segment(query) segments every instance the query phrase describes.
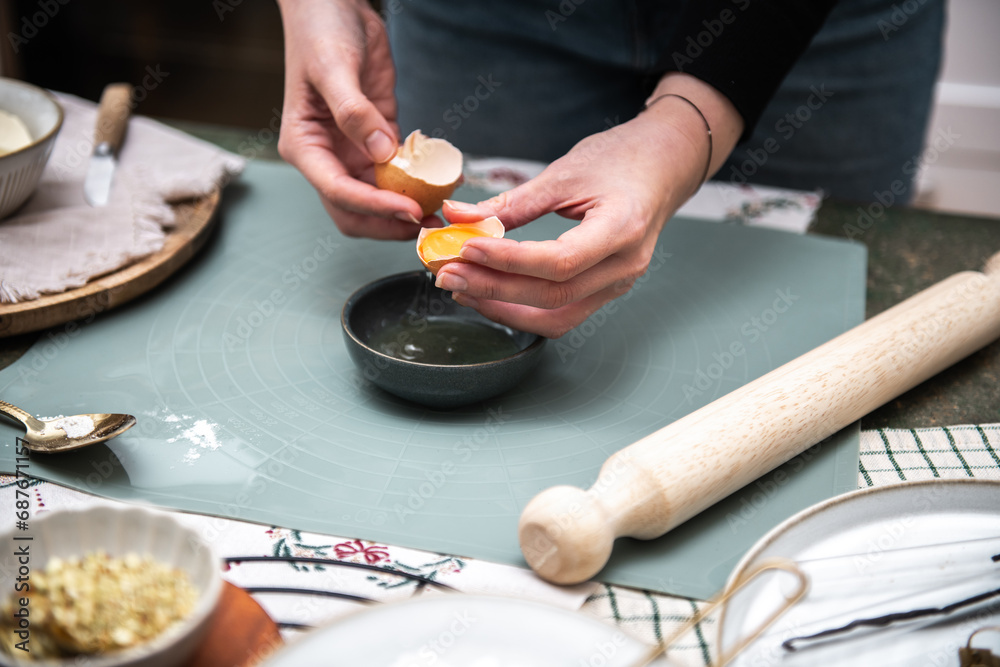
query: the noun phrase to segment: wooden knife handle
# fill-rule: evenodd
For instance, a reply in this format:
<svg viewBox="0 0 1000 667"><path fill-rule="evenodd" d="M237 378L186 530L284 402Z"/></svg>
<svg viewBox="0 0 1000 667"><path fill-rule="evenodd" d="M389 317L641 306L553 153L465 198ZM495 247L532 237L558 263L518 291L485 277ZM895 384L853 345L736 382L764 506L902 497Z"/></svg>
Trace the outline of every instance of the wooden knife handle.
<svg viewBox="0 0 1000 667"><path fill-rule="evenodd" d="M114 154L118 151L122 143L127 126L131 109L131 102L132 86L126 83L109 84L104 90L100 102L95 131L95 146L103 142L109 143Z"/></svg>
<svg viewBox="0 0 1000 667"><path fill-rule="evenodd" d="M955 274L820 346L612 455L602 468L594 485L587 491L568 486L551 487L538 495L523 510L519 526L520 547L529 565L544 579L563 584L579 583L598 573L610 556L614 539L625 535L649 540L658 537L827 437L1000 337L1000 252L988 261L984 272L968 271Z"/></svg>

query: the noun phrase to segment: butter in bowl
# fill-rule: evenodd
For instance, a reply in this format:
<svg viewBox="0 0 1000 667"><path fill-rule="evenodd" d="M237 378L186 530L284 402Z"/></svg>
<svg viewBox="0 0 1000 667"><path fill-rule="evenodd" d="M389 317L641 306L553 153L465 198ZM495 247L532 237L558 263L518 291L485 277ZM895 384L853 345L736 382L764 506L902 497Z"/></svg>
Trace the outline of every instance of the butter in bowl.
<svg viewBox="0 0 1000 667"><path fill-rule="evenodd" d="M63 109L51 94L40 88L23 82L7 78L0 78L0 219L7 217L21 206L35 191L53 148L64 118Z"/></svg>
<svg viewBox="0 0 1000 667"><path fill-rule="evenodd" d="M32 138L24 122L20 117L12 113L0 109L0 157L19 150L28 146L33 142Z"/></svg>

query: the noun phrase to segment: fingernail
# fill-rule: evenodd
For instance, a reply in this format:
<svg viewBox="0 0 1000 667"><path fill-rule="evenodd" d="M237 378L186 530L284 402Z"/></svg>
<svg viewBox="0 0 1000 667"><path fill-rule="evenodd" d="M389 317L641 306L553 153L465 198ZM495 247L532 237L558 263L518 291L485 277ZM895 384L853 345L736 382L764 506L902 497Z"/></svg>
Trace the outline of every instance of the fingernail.
<svg viewBox="0 0 1000 667"><path fill-rule="evenodd" d="M477 264L487 264L487 255L482 250L472 247L463 246L460 250L459 254L461 258L466 260L469 262Z"/></svg>
<svg viewBox="0 0 1000 667"><path fill-rule="evenodd" d="M475 298L463 293L453 293L452 298L461 305L474 309L479 307L479 302Z"/></svg>
<svg viewBox="0 0 1000 667"><path fill-rule="evenodd" d="M471 204L466 203L452 200L446 200L443 202L456 211L463 212L471 212L476 210L476 206Z"/></svg>
<svg viewBox="0 0 1000 667"><path fill-rule="evenodd" d="M456 292L462 292L468 289L468 284L466 280L460 276L447 273L439 273L435 282L436 287L444 290Z"/></svg>
<svg viewBox="0 0 1000 667"><path fill-rule="evenodd" d="M420 220L408 212L398 212L394 214L397 219L408 222L411 222L415 224L420 225Z"/></svg>
<svg viewBox="0 0 1000 667"><path fill-rule="evenodd" d="M365 145L370 155L375 162L380 163L389 161L394 155L396 151L396 144L390 137L380 130L374 130L365 140Z"/></svg>

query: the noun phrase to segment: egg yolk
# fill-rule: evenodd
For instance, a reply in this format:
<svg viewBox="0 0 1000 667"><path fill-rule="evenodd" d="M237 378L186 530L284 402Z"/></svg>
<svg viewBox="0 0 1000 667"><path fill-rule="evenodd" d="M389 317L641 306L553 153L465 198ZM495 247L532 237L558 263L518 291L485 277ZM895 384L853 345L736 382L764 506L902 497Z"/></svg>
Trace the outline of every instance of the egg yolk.
<svg viewBox="0 0 1000 667"><path fill-rule="evenodd" d="M490 237L490 234L474 227L455 225L437 229L427 234L421 244L420 253L426 262L446 257L458 256L461 248L465 241L475 237Z"/></svg>

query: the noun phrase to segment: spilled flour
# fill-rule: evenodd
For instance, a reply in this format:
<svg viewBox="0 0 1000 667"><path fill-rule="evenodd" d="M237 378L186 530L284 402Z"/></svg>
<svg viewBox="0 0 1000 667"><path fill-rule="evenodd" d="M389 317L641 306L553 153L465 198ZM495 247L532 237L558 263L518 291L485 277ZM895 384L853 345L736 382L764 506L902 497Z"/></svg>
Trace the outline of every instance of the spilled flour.
<svg viewBox="0 0 1000 667"><path fill-rule="evenodd" d="M167 440L167 442L172 443L182 440L186 440L196 445L189 448L182 460L186 463L190 463L201 457L201 450L217 450L221 445L217 438L216 430L217 426L204 419L198 419L191 426L183 430L179 435ZM167 421L180 421L172 420Z"/></svg>
<svg viewBox="0 0 1000 667"><path fill-rule="evenodd" d="M67 436L73 438L85 436L93 432L95 426L93 421L90 417L83 415L65 417L60 419L53 424L56 427L64 430Z"/></svg>

